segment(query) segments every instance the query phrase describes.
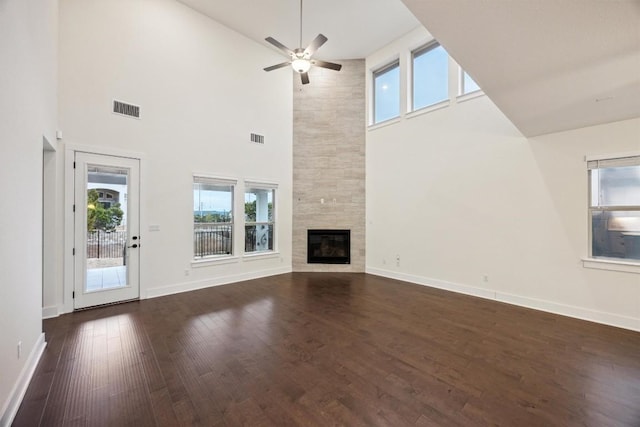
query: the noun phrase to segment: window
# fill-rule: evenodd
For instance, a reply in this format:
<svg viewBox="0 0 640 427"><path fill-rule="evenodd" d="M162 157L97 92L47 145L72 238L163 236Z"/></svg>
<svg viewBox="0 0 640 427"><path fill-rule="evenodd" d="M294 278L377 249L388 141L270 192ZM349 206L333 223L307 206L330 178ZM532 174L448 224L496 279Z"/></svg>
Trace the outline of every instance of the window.
<svg viewBox="0 0 640 427"><path fill-rule="evenodd" d="M437 43L432 43L413 52L413 111L441 102L448 99L448 55L444 48Z"/></svg>
<svg viewBox="0 0 640 427"><path fill-rule="evenodd" d="M250 253L272 251L274 250L274 228L275 223L274 219L275 205L275 185L255 183L246 183L244 207L245 219L245 252Z"/></svg>
<svg viewBox="0 0 640 427"><path fill-rule="evenodd" d="M636 262L640 261L640 156L588 161L590 195L589 212L591 245L590 256L594 258L603 258Z"/></svg>
<svg viewBox="0 0 640 427"><path fill-rule="evenodd" d="M477 84L465 71L460 68L460 82L459 95L465 95L470 93L475 92L480 90L480 88Z"/></svg>
<svg viewBox="0 0 640 427"><path fill-rule="evenodd" d="M235 181L198 176L194 176L193 189L194 246L194 259L227 255L233 254L233 201Z"/></svg>
<svg viewBox="0 0 640 427"><path fill-rule="evenodd" d="M400 116L400 75L399 62L397 61L373 73L374 91L374 124L382 122Z"/></svg>

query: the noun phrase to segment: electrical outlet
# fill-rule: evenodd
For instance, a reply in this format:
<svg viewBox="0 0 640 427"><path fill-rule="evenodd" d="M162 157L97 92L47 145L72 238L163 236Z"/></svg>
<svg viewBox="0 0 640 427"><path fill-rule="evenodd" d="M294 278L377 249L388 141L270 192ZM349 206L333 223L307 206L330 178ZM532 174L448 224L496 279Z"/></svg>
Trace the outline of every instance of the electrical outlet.
<svg viewBox="0 0 640 427"><path fill-rule="evenodd" d="M17 345L17 358L19 359L21 358L22 348L22 343L20 340Z"/></svg>
<svg viewBox="0 0 640 427"><path fill-rule="evenodd" d="M400 255L396 255L396 266L399 267L400 265Z"/></svg>
<svg viewBox="0 0 640 427"><path fill-rule="evenodd" d="M483 275L482 277L482 281L485 283L488 283L489 282L489 278L488 275Z"/></svg>
<svg viewBox="0 0 640 427"><path fill-rule="evenodd" d="M190 270L189 269L185 269L184 271L184 275L187 276L191 275L190 274Z"/></svg>

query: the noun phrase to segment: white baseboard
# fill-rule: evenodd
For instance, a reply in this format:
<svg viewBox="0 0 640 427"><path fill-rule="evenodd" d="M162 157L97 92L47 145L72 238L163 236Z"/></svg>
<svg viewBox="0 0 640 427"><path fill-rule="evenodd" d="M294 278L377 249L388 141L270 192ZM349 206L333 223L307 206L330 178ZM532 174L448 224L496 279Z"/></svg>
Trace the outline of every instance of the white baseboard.
<svg viewBox="0 0 640 427"><path fill-rule="evenodd" d="M276 275L290 273L292 270L291 266L283 267L232 275L226 276L209 278L204 280L188 282L157 288L148 289L146 292L146 298L154 298L164 296L222 285Z"/></svg>
<svg viewBox="0 0 640 427"><path fill-rule="evenodd" d="M0 427L9 427L13 421L16 415L40 359L46 346L45 336L43 332L39 337L30 353L25 365L9 396L3 412L0 416Z"/></svg>
<svg viewBox="0 0 640 427"><path fill-rule="evenodd" d="M43 320L58 317L60 313L59 312L58 306L49 306L47 307L43 307L42 310L42 316Z"/></svg>
<svg viewBox="0 0 640 427"><path fill-rule="evenodd" d="M489 289L485 289L413 275L375 268L367 267L366 272L370 274L408 282L421 285L497 301L579 319L627 329L636 331L640 331L640 318L631 317L574 306L543 300L500 292Z"/></svg>

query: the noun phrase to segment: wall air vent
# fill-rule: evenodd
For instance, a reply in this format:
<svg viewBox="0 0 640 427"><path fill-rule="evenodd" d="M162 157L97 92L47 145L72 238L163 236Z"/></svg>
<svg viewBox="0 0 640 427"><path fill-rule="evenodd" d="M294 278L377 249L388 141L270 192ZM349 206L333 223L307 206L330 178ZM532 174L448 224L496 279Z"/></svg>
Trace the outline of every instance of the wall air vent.
<svg viewBox="0 0 640 427"><path fill-rule="evenodd" d="M251 137L251 142L260 144L264 144L265 140L265 139L264 135L254 134L256 133L251 133L250 139Z"/></svg>
<svg viewBox="0 0 640 427"><path fill-rule="evenodd" d="M113 113L139 119L140 117L140 107L138 106L122 102L123 101L113 100Z"/></svg>

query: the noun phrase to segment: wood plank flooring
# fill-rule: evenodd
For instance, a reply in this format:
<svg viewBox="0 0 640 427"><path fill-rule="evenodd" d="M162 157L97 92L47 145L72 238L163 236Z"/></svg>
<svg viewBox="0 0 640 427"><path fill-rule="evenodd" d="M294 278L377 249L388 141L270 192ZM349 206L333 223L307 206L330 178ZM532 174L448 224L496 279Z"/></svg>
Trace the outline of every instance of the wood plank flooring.
<svg viewBox="0 0 640 427"><path fill-rule="evenodd" d="M294 273L60 316L43 322L48 345L13 425L21 426L356 426L640 426L640 333L633 332L364 274Z"/></svg>

